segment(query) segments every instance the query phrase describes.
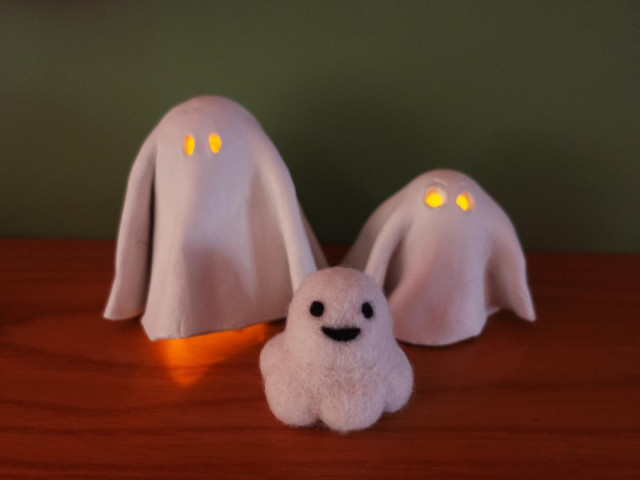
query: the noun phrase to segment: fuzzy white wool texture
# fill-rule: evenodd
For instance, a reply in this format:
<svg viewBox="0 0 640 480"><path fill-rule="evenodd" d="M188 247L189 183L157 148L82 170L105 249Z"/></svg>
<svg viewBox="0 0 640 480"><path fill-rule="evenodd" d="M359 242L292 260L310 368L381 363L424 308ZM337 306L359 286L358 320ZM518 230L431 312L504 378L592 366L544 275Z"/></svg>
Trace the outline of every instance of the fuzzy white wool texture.
<svg viewBox="0 0 640 480"><path fill-rule="evenodd" d="M355 270L339 266L319 271L306 278L296 292L289 309L285 330L270 340L261 351L260 367L264 380L266 397L272 413L285 424L298 427L311 425L321 421L332 430L343 432L364 429L375 423L384 412L395 412L407 403L413 389L413 371L407 358L393 337L392 317L384 294L372 278ZM371 308L363 307L366 302Z"/></svg>

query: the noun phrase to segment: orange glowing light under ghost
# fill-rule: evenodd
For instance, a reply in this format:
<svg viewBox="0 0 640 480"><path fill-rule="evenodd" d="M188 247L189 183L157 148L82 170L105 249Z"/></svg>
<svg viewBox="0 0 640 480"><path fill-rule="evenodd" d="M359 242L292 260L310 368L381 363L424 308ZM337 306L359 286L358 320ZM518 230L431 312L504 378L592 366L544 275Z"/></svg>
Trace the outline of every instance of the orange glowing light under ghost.
<svg viewBox="0 0 640 480"><path fill-rule="evenodd" d="M200 380L211 366L219 363L254 345L262 343L266 339L268 326L264 323L237 330L220 332L188 338L163 340L156 342L169 375L174 382L184 387L190 386Z"/></svg>

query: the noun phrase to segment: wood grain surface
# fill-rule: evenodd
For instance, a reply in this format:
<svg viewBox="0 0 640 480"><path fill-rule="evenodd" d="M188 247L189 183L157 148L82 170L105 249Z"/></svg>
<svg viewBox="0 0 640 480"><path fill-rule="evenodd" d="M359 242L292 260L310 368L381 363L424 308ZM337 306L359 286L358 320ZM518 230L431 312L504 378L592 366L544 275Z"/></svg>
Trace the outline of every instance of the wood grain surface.
<svg viewBox="0 0 640 480"><path fill-rule="evenodd" d="M149 342L137 321L110 322L100 318L112 275L113 243L108 241L0 239L0 479L52 478L142 478L426 478L640 478L640 256L534 253L528 255L530 279L539 321L530 324L505 311L490 318L482 337L448 348L424 348L402 345L415 369L415 391L406 409L384 417L369 430L341 436L320 428L292 429L279 424L267 408L258 367L258 356L264 340L282 329L282 322L184 340ZM335 261L345 249L327 249Z"/></svg>

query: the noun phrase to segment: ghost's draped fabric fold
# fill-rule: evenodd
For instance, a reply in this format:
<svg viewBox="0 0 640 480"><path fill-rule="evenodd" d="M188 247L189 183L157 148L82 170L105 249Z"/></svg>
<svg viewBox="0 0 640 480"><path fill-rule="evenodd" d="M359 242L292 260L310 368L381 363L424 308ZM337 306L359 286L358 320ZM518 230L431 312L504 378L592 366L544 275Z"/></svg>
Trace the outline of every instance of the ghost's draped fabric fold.
<svg viewBox="0 0 640 480"><path fill-rule="evenodd" d="M527 282L526 269L526 262L518 240L516 231L504 212L496 211L492 218L493 222L486 228L493 233L491 251L487 266L487 270L491 276L492 288L487 299L488 310L492 312L504 307L510 308L521 318L531 321L535 320L535 313L533 303Z"/></svg>
<svg viewBox="0 0 640 480"><path fill-rule="evenodd" d="M314 235L303 216L289 172L276 149L255 119L239 105L222 97L198 97L182 104L169 111L148 137L131 170L117 243L115 278L104 316L110 319L128 318L142 313L142 323L150 339L177 338L236 328L284 317L294 289L307 276L326 263ZM215 148L211 148L211 138L216 138Z"/></svg>
<svg viewBox="0 0 640 480"><path fill-rule="evenodd" d="M110 295L104 313L105 318L115 320L130 318L141 314L144 310L150 271L152 231L153 186L155 169L155 147L152 140L148 139L143 145L133 164L129 177L118 236L118 245L115 264L116 275L112 284Z"/></svg>
<svg viewBox="0 0 640 480"><path fill-rule="evenodd" d="M287 255L292 286L295 291L304 278L317 270L317 261L322 269L326 263L310 226L298 204L294 184L274 145L268 145L262 157L264 163L261 166L268 198L273 203L272 207L276 215L276 220L281 230L285 248Z"/></svg>

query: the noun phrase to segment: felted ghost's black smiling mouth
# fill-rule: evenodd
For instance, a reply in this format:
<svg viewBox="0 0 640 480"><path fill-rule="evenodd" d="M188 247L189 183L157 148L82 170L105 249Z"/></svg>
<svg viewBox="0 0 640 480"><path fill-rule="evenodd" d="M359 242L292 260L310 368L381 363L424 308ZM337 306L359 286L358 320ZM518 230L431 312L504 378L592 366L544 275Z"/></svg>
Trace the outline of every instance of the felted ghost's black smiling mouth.
<svg viewBox="0 0 640 480"><path fill-rule="evenodd" d="M335 341L342 342L348 342L355 339L360 333L360 328L352 327L342 328L338 328L322 327L322 331L326 336Z"/></svg>

